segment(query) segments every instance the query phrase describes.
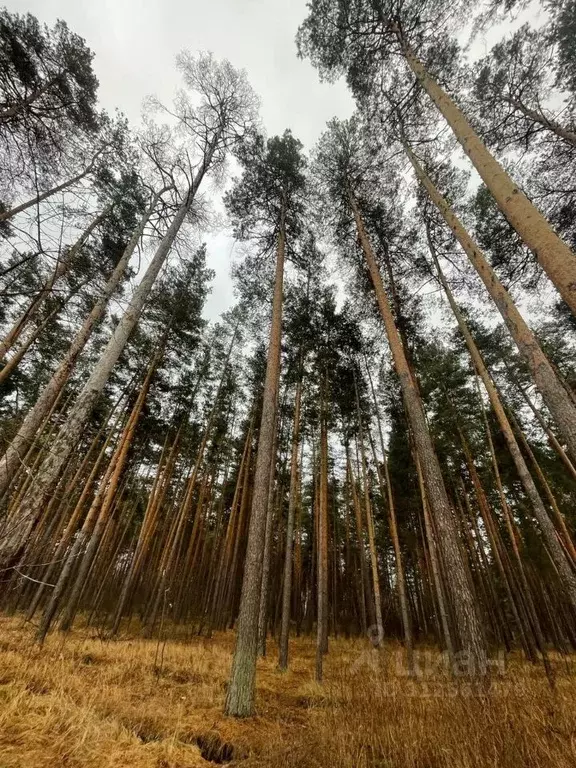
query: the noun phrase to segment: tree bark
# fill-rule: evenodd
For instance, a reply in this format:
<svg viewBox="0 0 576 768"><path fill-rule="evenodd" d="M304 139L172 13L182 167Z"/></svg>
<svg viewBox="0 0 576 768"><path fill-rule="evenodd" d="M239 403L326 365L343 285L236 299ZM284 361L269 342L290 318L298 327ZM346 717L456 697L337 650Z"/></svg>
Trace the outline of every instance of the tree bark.
<svg viewBox="0 0 576 768"><path fill-rule="evenodd" d="M81 435L87 421L111 373L140 317L142 310L160 270L164 264L174 241L191 207L200 184L209 166L216 144L215 138L209 152L198 171L192 184L160 243L144 276L135 291L129 304L98 361L52 445L49 453L36 475L34 487L23 501L20 510L20 523L0 551L0 560L4 562L11 559L25 541L37 518L45 497L50 491Z"/></svg>
<svg viewBox="0 0 576 768"><path fill-rule="evenodd" d="M392 313L375 257L356 201L350 192L349 198L360 241L375 291L380 311L385 327L402 392L418 455L420 459L427 493L439 534L439 542L444 562L450 569L449 587L463 648L466 655L467 673L471 676L486 674L486 649L481 624L477 613L475 597L470 587L466 564L461 553L457 532L439 464L430 436L422 403L410 370Z"/></svg>
<svg viewBox="0 0 576 768"><path fill-rule="evenodd" d="M356 375L354 377L359 444L360 450L364 503L367 528L373 586L376 624L376 642L372 639L373 644L378 647L382 646L384 638L384 631L382 615L382 604L376 547L374 525L369 493L367 473L367 465L365 452L363 427L361 417L359 396Z"/></svg>
<svg viewBox="0 0 576 768"><path fill-rule="evenodd" d="M557 538L556 532L525 461L494 384L465 321L455 301L438 261L434 248L430 247L430 251L440 280L469 351L474 367L482 380L523 486L530 501L541 530L555 564L561 574L565 589L572 605L576 608L576 577Z"/></svg>
<svg viewBox="0 0 576 768"><path fill-rule="evenodd" d="M271 327L267 361L259 439L257 453L253 495L237 631L237 637L225 707L226 714L238 717L251 716L254 711L255 685L258 637L258 624L262 578L262 566L270 469L270 462L275 430L275 407L280 371L279 366L282 329L283 284L285 248L285 211L283 206L277 245L275 281Z"/></svg>
<svg viewBox="0 0 576 768"><path fill-rule="evenodd" d="M500 164L493 156L473 129L466 117L453 100L429 74L402 37L401 31L396 27L397 38L407 63L418 81L440 111L496 201L500 209L511 225L536 256L538 261L569 307L576 313L576 256L562 239L556 234L547 220L518 187Z"/></svg>
<svg viewBox="0 0 576 768"><path fill-rule="evenodd" d="M45 584L50 581L65 553L74 534L77 530L84 510L84 504L105 458L106 452L116 430L117 423L115 423L106 438L83 486L80 495L75 504L71 514L62 531L55 549L50 554L50 561L42 575L41 579L43 583L39 585L28 609L26 618L29 622L34 616L44 592ZM72 492L80 477L80 470L84 471L88 463L92 450L97 444L100 437L100 432L94 440L83 462L66 490Z"/></svg>
<svg viewBox="0 0 576 768"><path fill-rule="evenodd" d="M55 194L72 186L80 181L91 173L94 169L95 162L100 152L98 152L94 157L86 169L80 173L70 178L58 185L11 209L4 212L0 213L0 222L7 220L35 205L36 205Z"/></svg>
<svg viewBox="0 0 576 768"><path fill-rule="evenodd" d="M327 488L328 460L327 418L326 409L326 374L322 386L320 413L320 463L317 531L317 628L316 651L316 668L315 677L318 682L322 682L323 674L323 656L328 650L328 508L328 492Z"/></svg>
<svg viewBox="0 0 576 768"><path fill-rule="evenodd" d="M450 622L445 596L445 592L441 573L438 555L439 544L435 539L431 521L429 508L421 465L417 454L415 458L425 528L427 548L429 553L431 570L440 618L440 624L448 658L450 669L454 670L455 660L455 651Z"/></svg>
<svg viewBox="0 0 576 768"><path fill-rule="evenodd" d="M134 232L121 257L106 283L101 295L77 332L58 367L42 391L33 407L29 410L22 424L0 460L0 495L7 489L15 471L30 442L34 439L39 427L70 375L79 357L98 322L102 319L111 298L121 282L131 257L161 196L167 189L163 189L154 196L152 201Z"/></svg>
<svg viewBox="0 0 576 768"><path fill-rule="evenodd" d="M520 352L527 363L534 380L557 424L572 454L576 456L576 409L531 330L528 327L509 294L502 284L477 245L469 235L456 215L425 172L409 147L405 143L404 147L418 178L462 247L487 288Z"/></svg>
<svg viewBox="0 0 576 768"><path fill-rule="evenodd" d="M97 216L93 219L74 244L64 255L59 256L54 272L47 280L23 313L14 324L10 330L0 342L0 360L4 359L5 355L13 346L29 323L36 318L41 308L59 280L68 273L81 249L88 238L96 228L109 214L113 206L109 205Z"/></svg>
<svg viewBox="0 0 576 768"><path fill-rule="evenodd" d="M272 531L275 513L274 506L274 494L276 474L276 460L279 424L278 423L278 392L276 393L274 439L270 459L271 464L270 469L265 534L262 569L262 585L260 599L259 624L258 630L259 644L259 652L262 657L266 657L266 648L268 620L268 610L272 545ZM278 367L281 361L278 360Z"/></svg>
<svg viewBox="0 0 576 768"><path fill-rule="evenodd" d="M165 445L164 446L145 511L133 555L124 578L110 633L113 637L118 633L125 606L135 581L140 572L141 567L148 553L152 537L157 527L159 512L170 482L176 459L181 429L179 429L170 450L165 467L164 462Z"/></svg>
<svg viewBox="0 0 576 768"><path fill-rule="evenodd" d="M550 486L528 441L520 425L517 420L508 408L512 425L516 432L525 451L533 465L537 477L540 482L546 496L554 514L558 529L567 554L573 565L576 565L576 550L565 520Z"/></svg>
<svg viewBox="0 0 576 768"><path fill-rule="evenodd" d="M163 552L157 582L155 588L155 598L145 622L145 631L148 636L153 630L160 604L171 584L172 574L177 558L188 517L192 507L194 493L205 452L212 429L229 362L231 357L238 328L238 322L232 334L227 354L222 371L217 391L207 421L192 471L187 481L183 500L179 507L173 527L167 540L166 546ZM194 519L191 535L191 545L195 545L199 521L199 509Z"/></svg>
<svg viewBox="0 0 576 768"><path fill-rule="evenodd" d="M113 473L104 494L92 531L86 530L86 547L83 553L79 568L64 608L60 622L60 630L68 631L74 619L78 602L105 530L113 510L113 505L117 496L119 483L127 463L135 432L155 373L164 353L168 333L166 333L152 359L121 439Z"/></svg>
<svg viewBox="0 0 576 768"><path fill-rule="evenodd" d="M572 461L558 441L556 437L548 426L541 414L532 401L525 389L517 381L517 386L525 401L533 413L541 427L547 436L551 445L565 465L573 480L576 480L576 468L572 463Z"/></svg>
<svg viewBox="0 0 576 768"><path fill-rule="evenodd" d="M289 501L286 530L286 539L284 560L281 627L279 645L279 669L283 671L288 668L290 615L291 608L294 528L298 489L298 476L299 472L298 461L301 400L302 392L302 370L298 380L296 391L291 454L291 463Z"/></svg>
<svg viewBox="0 0 576 768"><path fill-rule="evenodd" d="M361 511L356 484L349 452L348 446L346 446L347 472L347 476L351 491L352 503L354 511L356 532L358 547L358 555L360 575L359 603L360 611L360 627L362 634L366 635L368 631L368 623L366 607L366 597L368 578L366 568L365 545L364 528L363 528Z"/></svg>
<svg viewBox="0 0 576 768"><path fill-rule="evenodd" d="M34 328L25 340L21 342L20 346L0 371L0 387L5 383L16 369L30 348L49 324L63 308L63 304L58 304L49 314L45 319ZM0 487L0 497L5 489ZM15 462L14 469L18 468ZM0 458L0 462L2 462L3 458Z"/></svg>

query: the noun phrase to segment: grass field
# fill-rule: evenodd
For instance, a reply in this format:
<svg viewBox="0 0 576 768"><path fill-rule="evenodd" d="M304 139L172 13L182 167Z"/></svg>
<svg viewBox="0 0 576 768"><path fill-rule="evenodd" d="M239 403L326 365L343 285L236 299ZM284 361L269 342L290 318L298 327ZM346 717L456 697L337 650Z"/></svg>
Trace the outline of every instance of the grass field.
<svg viewBox="0 0 576 768"><path fill-rule="evenodd" d="M565 661L556 659L557 684L553 692L539 668L529 667L517 657L508 659L488 690L471 690L469 686L449 681L435 669L433 653L419 655L425 674L419 682L410 681L403 675L400 648L390 643L381 651L372 650L366 640L333 640L325 665L325 682L320 686L314 682L314 641L304 638L292 641L292 669L283 675L276 670L276 646L269 642L269 657L259 662L257 717L242 721L223 717L222 710L233 645L233 634L218 635L209 640L194 637L159 645L157 641L132 637L106 642L89 631L77 630L64 640L58 635L51 636L42 650L33 643L33 630L15 619L0 619L0 768L41 767L96 768L133 766L137 768L189 768L219 764L252 766L426 768L486 768L490 767L565 768L576 766L576 678Z"/></svg>

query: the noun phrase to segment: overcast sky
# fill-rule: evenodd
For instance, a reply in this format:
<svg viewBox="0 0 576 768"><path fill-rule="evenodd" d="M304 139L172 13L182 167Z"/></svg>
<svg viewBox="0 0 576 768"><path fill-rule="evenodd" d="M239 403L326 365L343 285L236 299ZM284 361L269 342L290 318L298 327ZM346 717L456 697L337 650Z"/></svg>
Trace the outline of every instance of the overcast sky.
<svg viewBox="0 0 576 768"><path fill-rule="evenodd" d="M251 83L261 100L261 116L268 136L280 133L289 127L310 151L330 117L347 118L353 111L353 102L344 83L330 84L320 83L317 73L310 64L297 58L294 39L298 27L307 14L305 0L144 0L8 0L7 6L10 11L30 12L51 26L59 17L84 38L95 54L94 68L100 82L100 104L109 111L119 108L135 125L139 122L143 99L152 93L168 104L180 82L174 61L177 53L183 49L212 51L218 58L228 58L235 67L245 69ZM209 302L205 314L212 320L234 303L230 271L232 238L224 233L207 236L209 265L217 272ZM512 23L508 21L475 39L469 52L473 58L484 56L502 34L509 34L528 18L535 25L542 10L535 1ZM470 169L470 163L462 157L461 165Z"/></svg>
<svg viewBox="0 0 576 768"><path fill-rule="evenodd" d="M182 49L212 51L217 57L229 59L234 66L245 69L252 86L261 98L261 114L267 135L282 133L287 127L310 149L322 131L327 120L334 116L345 118L351 114L354 104L343 83L332 85L320 83L316 72L309 63L298 59L294 40L297 29L306 14L306 0L147 0L9 0L6 4L10 11L30 12L51 27L58 18L65 20L73 31L81 35L95 54L94 68L100 82L99 95L102 106L110 111L117 107L135 124L139 121L142 101L146 95L155 94L163 101L169 102L180 83L174 64L176 54ZM208 237L210 265L217 273L207 313L213 319L234 301L229 276L231 239L225 236Z"/></svg>

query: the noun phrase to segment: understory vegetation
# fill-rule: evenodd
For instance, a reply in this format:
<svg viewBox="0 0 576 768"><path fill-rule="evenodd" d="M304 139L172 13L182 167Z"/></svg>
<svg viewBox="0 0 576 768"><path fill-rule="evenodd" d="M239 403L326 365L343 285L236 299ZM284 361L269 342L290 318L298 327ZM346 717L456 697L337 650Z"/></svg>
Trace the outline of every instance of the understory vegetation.
<svg viewBox="0 0 576 768"><path fill-rule="evenodd" d="M381 652L367 648L363 639L335 639L326 662L326 681L321 685L314 680L315 648L312 638L296 638L290 671L278 673L274 649L258 662L259 690L258 717L248 720L235 720L222 715L234 638L232 633L218 633L210 640L181 632L164 643L132 634L110 643L81 626L64 640L54 635L40 651L18 620L1 620L2 646L0 766L66 766L73 768L122 768L207 768L211 765L272 766L291 768L389 766L400 768L480 768L490 765L533 768L567 768L574 764L576 719L573 703L576 692L572 666L557 657L558 688L552 693L542 670L526 664L517 653L511 656L486 690L472 690L467 682L457 683L443 672L436 648L421 648L420 659L425 674L420 681L409 681L399 660L405 653L399 644L387 642Z"/></svg>

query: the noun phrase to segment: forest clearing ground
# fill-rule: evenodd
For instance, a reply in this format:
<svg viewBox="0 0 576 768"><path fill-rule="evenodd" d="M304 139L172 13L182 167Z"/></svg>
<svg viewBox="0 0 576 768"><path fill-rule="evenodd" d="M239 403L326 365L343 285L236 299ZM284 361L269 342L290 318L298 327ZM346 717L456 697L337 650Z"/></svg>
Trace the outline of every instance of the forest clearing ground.
<svg viewBox="0 0 576 768"><path fill-rule="evenodd" d="M541 670L526 664L515 654L487 692L473 692L465 685L457 686L429 667L423 682L413 683L402 674L398 645L389 642L381 652L371 650L366 640L331 640L322 687L314 681L314 642L310 637L291 640L291 669L283 674L276 671L277 645L269 641L269 656L259 662L257 706L259 716L245 721L223 717L222 711L234 637L232 633L217 634L211 639L195 637L169 641L164 645L132 635L113 641L100 640L94 631L77 629L64 640L55 632L41 650L33 643L33 630L19 619L1 618L0 623L0 768L88 767L183 768L221 764L251 766L377 766L396 768L567 767L576 765L576 676L560 658L556 658L557 690L551 691ZM419 657L433 662L432 652Z"/></svg>

